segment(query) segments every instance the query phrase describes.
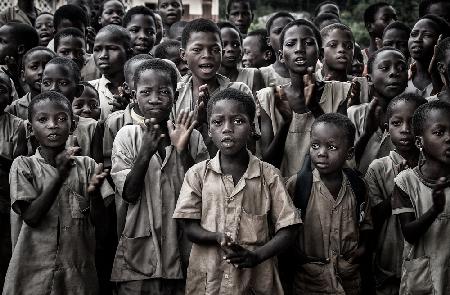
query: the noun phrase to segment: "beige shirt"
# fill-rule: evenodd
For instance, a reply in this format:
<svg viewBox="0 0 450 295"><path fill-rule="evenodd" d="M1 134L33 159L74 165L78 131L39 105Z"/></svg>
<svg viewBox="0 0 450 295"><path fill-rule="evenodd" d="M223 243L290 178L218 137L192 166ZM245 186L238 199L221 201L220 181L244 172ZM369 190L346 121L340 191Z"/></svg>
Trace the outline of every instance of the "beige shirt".
<svg viewBox="0 0 450 295"><path fill-rule="evenodd" d="M11 202L13 210L12 227L12 240L15 245L2 294L98 294L97 275L95 265L95 230L90 218L89 213L92 200L87 192L88 184L95 171L96 164L92 158L80 156L74 157L74 163L55 200L49 210L35 227L28 226L25 222L21 222L21 210L25 204L33 203L49 182L58 176L57 169L46 162L40 154L39 148L34 156L28 157L19 157L14 160L10 174ZM100 189L106 205L110 203L114 194L109 184L105 181Z"/></svg>
<svg viewBox="0 0 450 295"><path fill-rule="evenodd" d="M116 200L118 224L123 225L112 271L111 280L119 282L148 279L152 278L183 279L181 260L183 255L189 251L190 243L179 240L180 229L172 217L185 172L182 163L180 156L172 146L166 147L166 158L161 158L157 152L151 158L144 182L141 197L133 204L128 203L121 198L127 176L135 162L142 144L143 130L140 125L127 125L120 129L114 141L111 158L112 162L111 174L119 196ZM208 158L208 154L200 134L195 129L191 135L189 146L189 151L195 162L199 162Z"/></svg>
<svg viewBox="0 0 450 295"><path fill-rule="evenodd" d="M379 128L372 136L369 140L362 156L359 163L357 163L357 168L361 173L365 174L369 166L373 160L383 157L388 156L390 151L391 151L395 148L390 139L387 131L384 132ZM364 131L365 123L367 115L369 108L369 103L366 103L348 108L347 114L349 118L356 127L356 131L355 142L360 138Z"/></svg>
<svg viewBox="0 0 450 295"><path fill-rule="evenodd" d="M113 95L109 89L107 85L112 83L103 75L102 75L100 79L89 81L90 84L94 86L94 88L98 91L99 95L100 104L101 112L100 120L105 120L112 111L113 106L109 104L109 103L113 101Z"/></svg>
<svg viewBox="0 0 450 295"><path fill-rule="evenodd" d="M446 204L444 210L434 221L427 230L414 245L405 242L404 256L405 258L402 271L402 280L400 294L408 294L419 287L422 289L431 288L432 291L422 294L434 294L439 295L450 294L450 273L448 267L450 259L450 189L448 186L445 191ZM393 214L398 215L404 213L414 213L415 217L419 218L427 212L433 205L432 196L432 190L433 184L425 183L417 168L411 169L407 169L398 174L395 180L395 185L400 189L401 193L398 198L393 200ZM414 275L414 269L420 272L420 277L417 277L415 281L410 280L406 280L406 275ZM404 286L407 281L413 284ZM405 268L408 263L409 268Z"/></svg>
<svg viewBox="0 0 450 295"><path fill-rule="evenodd" d="M219 153L211 160L202 162L192 167L186 174L175 212L172 217L179 219L198 219L205 230L224 233L237 243L250 250L254 250L268 242L273 234L282 228L292 225L301 223L300 217L286 191L278 170L269 164L262 161L249 153L250 160L246 172L235 186L231 175L224 175L221 170ZM278 275L275 258L269 259L254 267L239 270L222 259L224 254L220 247L212 245L200 245L194 243L191 252L187 277L186 294L283 294Z"/></svg>
<svg viewBox="0 0 450 295"><path fill-rule="evenodd" d="M310 143L310 135L311 127L314 121L314 117L311 112L300 114L293 111L293 116L286 139L284 153L280 169L284 177L289 177L296 173L301 169L305 155L309 153ZM350 87L350 83L344 82L330 81L332 82L325 82L324 90L319 103L325 113L329 113L336 112L340 104L346 99L348 91ZM282 117L275 105L274 87L267 87L257 92L257 98L261 106L271 119L274 135L278 132L283 122Z"/></svg>
<svg viewBox="0 0 450 295"><path fill-rule="evenodd" d="M412 77L408 82L407 86L404 92L407 93L412 93L421 96L425 98L431 95L432 89L433 91L433 86L431 82L427 87L426 87L422 90L418 89L413 83Z"/></svg>
<svg viewBox="0 0 450 295"><path fill-rule="evenodd" d="M313 182L310 196L305 214L305 218L303 226L303 243L298 246L309 256L331 259L329 264L306 263L301 267L301 271L297 272L294 287L298 294L344 294L344 287L340 282L345 281L357 281L359 277L358 266L350 264L342 257L357 249L359 241L359 231L372 229L369 201L364 203L364 218L360 223L356 208L357 201L347 177L343 174L342 186L335 200L321 179L316 168L313 172ZM297 175L293 175L287 182L287 187L292 196L294 195Z"/></svg>
<svg viewBox="0 0 450 295"><path fill-rule="evenodd" d="M87 118L78 116L76 118L77 122L77 126L73 134L69 136L69 138L67 142L67 146L71 146L76 138L77 143L81 150L80 155L85 156L92 156L92 143L95 132L97 125L97 121L91 118Z"/></svg>
<svg viewBox="0 0 450 295"><path fill-rule="evenodd" d="M273 85L281 85L289 83L291 81L290 77L285 78L279 75L275 70L273 64L266 67L262 67L259 69L263 78L266 87Z"/></svg>
<svg viewBox="0 0 450 295"><path fill-rule="evenodd" d="M258 69L254 68L239 68L238 70L239 72L235 82L240 82L245 84L250 88L248 89L253 90L254 76Z"/></svg>
<svg viewBox="0 0 450 295"><path fill-rule="evenodd" d="M392 214L384 223L381 227L376 240L376 244L374 262L374 273L377 284L381 284L388 279L400 279L401 275L402 257L404 241L399 218ZM374 207L387 200L391 201L392 195L394 188L394 179L399 172L398 167L405 159L395 151L391 151L389 156L374 160L370 165L365 176L365 179L368 186L368 192L371 206Z"/></svg>
<svg viewBox="0 0 450 295"><path fill-rule="evenodd" d="M23 120L28 120L28 107L31 101L31 94L29 91L27 94L22 97L18 99L13 101L5 110L7 112L14 115L15 116L20 118Z"/></svg>

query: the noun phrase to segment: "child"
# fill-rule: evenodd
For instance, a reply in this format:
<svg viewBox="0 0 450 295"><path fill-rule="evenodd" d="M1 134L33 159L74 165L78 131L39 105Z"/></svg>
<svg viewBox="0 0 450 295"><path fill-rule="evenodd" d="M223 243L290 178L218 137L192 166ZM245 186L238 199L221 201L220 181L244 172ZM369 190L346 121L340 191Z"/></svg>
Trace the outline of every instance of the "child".
<svg viewBox="0 0 450 295"><path fill-rule="evenodd" d="M22 57L22 79L28 87L30 91L24 96L12 102L6 109L6 111L24 120L28 120L28 105L34 97L41 93L41 86L42 74L47 63L56 56L55 53L46 47L39 46L31 49Z"/></svg>
<svg viewBox="0 0 450 295"><path fill-rule="evenodd" d="M172 24L168 32L167 38L172 40L176 40L181 42L181 36L184 29L188 22L186 21L179 21L173 24Z"/></svg>
<svg viewBox="0 0 450 295"><path fill-rule="evenodd" d="M416 93L417 94L426 97L430 96L433 91L432 77L428 70L434 51L434 47L437 43L438 39L441 34L444 39L448 35L449 25L445 20L437 16L431 15L426 15L416 22L411 32L408 44L409 51L414 63L414 67L412 71L412 75L409 80L406 92ZM437 89L435 92L440 90Z"/></svg>
<svg viewBox="0 0 450 295"><path fill-rule="evenodd" d="M189 22L185 28L182 35L182 47L180 51L182 59L187 63L191 73L185 76L177 89L178 93L178 97L174 105L172 113L172 118L177 118L181 111L187 109L192 112L197 107L200 107L197 121L197 128L202 134L211 154L215 151L214 144L210 141L207 130L207 125L205 113L206 104L209 95L228 87L232 87L251 94L251 90L244 83L238 82L232 82L227 78L217 73L221 64L222 54L222 45L220 31L216 24L209 20L200 18Z"/></svg>
<svg viewBox="0 0 450 295"><path fill-rule="evenodd" d="M395 148L388 156L373 161L368 168L365 178L368 188L368 194L370 201L376 238L374 240L374 272L377 294L398 294L400 285L402 259L403 251L403 237L398 216L392 216L391 198L394 187L394 179L404 168L417 166L419 158L419 150L415 145L415 141L411 123L414 112L418 107L427 102L423 97L412 94L401 94L393 99L389 104L386 111L387 128L392 142Z"/></svg>
<svg viewBox="0 0 450 295"><path fill-rule="evenodd" d="M9 77L2 71L0 71L0 87L1 91L0 98L0 125L2 126L0 136L1 147L0 148L0 224L2 224L2 230L0 233L0 287L2 287L8 266L9 260L11 256L11 244L10 217L10 194L8 178L10 169L12 162L17 156L26 154L25 135L25 128L22 120L4 111L6 106L12 101L12 84Z"/></svg>
<svg viewBox="0 0 450 295"><path fill-rule="evenodd" d="M20 77L20 66L22 62L23 55L29 50L39 44L39 37L35 29L28 25L20 23L10 22L0 27L0 38L2 41L2 45L0 48L0 68L5 72L6 72L13 82L15 95L15 99L22 96L26 93L21 84Z"/></svg>
<svg viewBox="0 0 450 295"><path fill-rule="evenodd" d="M77 65L81 70L85 63L86 45L85 38L82 32L75 28L67 28L61 30L55 35L54 40L54 45L56 54L61 57L72 59Z"/></svg>
<svg viewBox="0 0 450 295"><path fill-rule="evenodd" d="M175 23L181 20L181 18L184 13L182 0L158 0L158 12L161 17L164 29L164 33L163 36L167 36L171 26Z"/></svg>
<svg viewBox="0 0 450 295"><path fill-rule="evenodd" d="M112 111L113 94L119 94L118 87L122 86L124 82L124 76L123 67L126 61L131 55L131 41L129 32L125 29L116 25L108 25L99 31L95 39L93 55L97 66L100 70L102 74L102 78L88 82L99 92L101 113L100 119L104 121Z"/></svg>
<svg viewBox="0 0 450 295"><path fill-rule="evenodd" d="M101 222L105 204L111 203L114 192L107 183L102 183L108 172L88 157L75 156L76 149L66 149L66 142L70 133L75 127L70 102L61 94L52 91L36 96L29 105L29 119L32 131L39 144L36 154L30 157L18 157L13 163L10 174L11 198L12 209L23 221L20 225L20 230L8 270L6 282L2 294L98 294L98 287L94 257L95 243L95 225Z"/></svg>
<svg viewBox="0 0 450 295"><path fill-rule="evenodd" d="M157 45L154 49L154 57L157 58L166 59L172 61L176 66L181 76L185 76L189 71L189 69L186 62L181 58L180 54L181 42L176 40L171 40L169 39Z"/></svg>
<svg viewBox="0 0 450 295"><path fill-rule="evenodd" d="M321 86L311 91L307 90L316 87L313 81L313 70L319 58L319 49L322 45L319 31L311 22L304 20L297 20L288 24L283 30L280 37L280 61L284 63L289 71L290 78L289 83L265 88L256 93L261 107L261 146L263 158L280 169L283 176L288 177L296 173L302 166L303 160L309 149L310 129L315 117L325 113L341 111L345 112L347 105L347 98L351 83L334 81L320 82ZM309 97L308 91L314 93L313 97Z"/></svg>
<svg viewBox="0 0 450 295"><path fill-rule="evenodd" d="M55 91L64 95L69 101L71 106L75 97L81 96L84 87L80 83L80 71L77 65L71 59L56 57L49 61L45 66L42 78L41 92L50 91ZM81 148L80 155L89 156L97 160L96 155L101 154L102 146L95 143L95 134L97 122L93 119L75 116L74 118L77 122L76 128L75 128L68 141L68 146L78 146Z"/></svg>
<svg viewBox="0 0 450 295"><path fill-rule="evenodd" d="M284 27L292 21L294 21L294 17L290 14L286 12L277 12L269 18L266 24L266 29L269 35L269 44L275 52L276 60L273 64L265 67L261 67L260 70L264 80L266 87L273 85L280 85L285 84L289 82L289 72L284 63L280 62L280 43L279 38L282 31Z"/></svg>
<svg viewBox="0 0 450 295"><path fill-rule="evenodd" d="M275 256L287 249L293 240L301 221L283 184L277 169L253 156L246 148L247 139L254 128L255 104L252 97L236 89L229 88L216 93L208 102L208 122L210 135L220 150L214 158L195 165L187 172L184 181L173 217L183 220L188 238L193 242L187 274L186 294L283 294L279 278Z"/></svg>
<svg viewBox="0 0 450 295"><path fill-rule="evenodd" d="M193 112L181 112L175 123L169 120L177 82L176 71L168 62L158 59L151 59L140 64L134 73L134 92L137 103L136 114L140 119L139 124L125 126L120 129L114 141L111 160L112 164L111 174L117 190L121 197L117 204L117 212L125 211L126 215L118 215L118 223L123 225L114 263L111 279L118 287L118 295L127 294L179 294L184 290L183 259L189 249L189 244L185 244L180 238L181 231L177 227L176 221L171 218L186 170L193 164L208 158L207 151L199 133L194 130Z"/></svg>
<svg viewBox="0 0 450 295"><path fill-rule="evenodd" d="M81 82L80 84L84 86L83 92L80 97L75 97L72 102L72 109L74 114L81 117L87 118L91 118L95 120L99 120L101 111L99 106L100 104L99 95L97 91L93 85L87 82Z"/></svg>
<svg viewBox="0 0 450 295"><path fill-rule="evenodd" d="M340 16L340 10L338 4L334 1L322 1L316 6L314 14L316 19L320 15L324 14L333 14L339 18Z"/></svg>
<svg viewBox="0 0 450 295"><path fill-rule="evenodd" d="M158 44L155 42L156 34L156 22L154 13L148 8L144 6L135 6L128 10L125 15L123 21L123 25L129 32L131 36L131 43L132 51L133 55L142 54L149 54L155 44Z"/></svg>
<svg viewBox="0 0 450 295"><path fill-rule="evenodd" d="M53 24L53 20L54 20L53 14L46 12L41 12L43 13L39 14L36 20L34 27L36 30L39 36L40 42L39 40L39 45L42 46L47 46L50 41L54 37L55 31Z"/></svg>
<svg viewBox="0 0 450 295"><path fill-rule="evenodd" d="M395 21L388 25L383 32L382 39L382 47L392 47L402 52L408 61L410 56L408 48L408 42L411 30L407 25L401 22Z"/></svg>
<svg viewBox="0 0 450 295"><path fill-rule="evenodd" d="M377 50L377 43L382 37L383 32L387 25L397 20L397 15L395 10L390 4L383 2L378 2L369 6L364 12L364 19L365 27L369 34L370 40L370 44L368 48L364 49L363 53L365 58L364 64L368 64L367 63L368 58Z"/></svg>
<svg viewBox="0 0 450 295"><path fill-rule="evenodd" d="M364 103L360 105L350 107L347 112L350 119L356 127L355 159L358 170L362 173L366 173L369 164L375 159L388 156L390 151L394 149L385 130L385 115L387 106L394 97L404 92L407 84L407 61L401 52L391 47L385 47L373 53L369 60L367 65L368 71L368 75L372 84L371 89L371 96L370 103Z"/></svg>
<svg viewBox="0 0 450 295"><path fill-rule="evenodd" d="M243 41L243 50L242 65L246 68L258 68L266 67L273 63L276 58L274 50L271 48L267 42L268 35L266 29L260 29L249 32Z"/></svg>
<svg viewBox="0 0 450 295"><path fill-rule="evenodd" d="M439 101L434 101L421 106L415 111L413 119L413 127L416 138L416 144L421 154L419 165L412 169L407 169L403 171L396 177L392 204L393 214L399 217L403 234L406 242L405 246L400 289L400 294L435 294L439 295L448 294L450 289L449 283L448 262L450 255L448 245L450 241L447 234L449 230L448 217L450 213L450 193L449 189L450 161L450 104Z"/></svg>
<svg viewBox="0 0 450 295"><path fill-rule="evenodd" d="M434 57L440 77L444 85L442 91L433 96L427 98L428 101L438 100L450 103L450 89L449 91L450 83L450 73L449 69L450 63L450 37L448 37L437 43Z"/></svg>
<svg viewBox="0 0 450 295"><path fill-rule="evenodd" d="M254 17L254 14L252 8L252 4L250 0L231 0L227 2L227 12L226 16L227 20L236 26L242 35L244 37L245 37L252 22Z"/></svg>
<svg viewBox="0 0 450 295"><path fill-rule="evenodd" d="M448 1L444 0L421 0L419 6L419 17L422 17L428 14L436 15L437 16L441 17L450 23L450 4Z"/></svg>
<svg viewBox="0 0 450 295"><path fill-rule="evenodd" d="M328 26L322 29L321 33L323 48L323 59L322 61L323 65L322 70L317 72L318 80L322 80L326 77L330 81L339 81L344 82L348 81L348 69L351 68L351 64L353 59L354 45L354 38L351 29L345 25L336 23Z"/></svg>
<svg viewBox="0 0 450 295"><path fill-rule="evenodd" d="M102 28L110 24L113 24L121 26L125 11L125 8L122 2L118 0L104 0L102 4L100 5L100 9L98 15L98 23Z"/></svg>
<svg viewBox="0 0 450 295"><path fill-rule="evenodd" d="M359 270L359 266L368 246L367 241L372 229L372 225L369 204L363 179L359 178L356 172L344 167L347 160L352 158L354 149L353 145L355 133L355 127L348 118L340 114L324 114L316 119L311 128L311 138L310 151L311 161L315 168L311 173L312 178L308 184L298 183L302 172L291 177L288 181L287 187L296 204L302 204L303 198L307 199L304 206L300 206L304 223L297 247L302 256L296 260L300 268L295 272L294 289L294 294L360 294L361 288L361 280ZM301 185L310 185L309 195L300 196Z"/></svg>
<svg viewBox="0 0 450 295"><path fill-rule="evenodd" d="M243 68L239 67L242 56L242 38L237 28L233 24L226 22L222 22L217 24L220 29L223 49L222 63L218 73L228 77L233 82L241 82L246 84L255 96L257 91L264 87L264 82L261 74L259 70L254 68Z"/></svg>

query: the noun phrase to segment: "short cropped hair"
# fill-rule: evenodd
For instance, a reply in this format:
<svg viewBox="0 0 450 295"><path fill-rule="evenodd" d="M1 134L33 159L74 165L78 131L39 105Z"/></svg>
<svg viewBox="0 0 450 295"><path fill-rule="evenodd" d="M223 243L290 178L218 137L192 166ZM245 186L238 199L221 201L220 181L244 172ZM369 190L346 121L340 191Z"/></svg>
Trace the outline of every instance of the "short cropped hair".
<svg viewBox="0 0 450 295"><path fill-rule="evenodd" d="M65 108L66 110L69 114L70 118L73 118L72 104L71 103L64 95L58 92L54 91L46 91L34 97L31 101L28 107L28 121L32 123L32 118L35 111L35 106L41 103L47 102L51 102L59 105Z"/></svg>
<svg viewBox="0 0 450 295"><path fill-rule="evenodd" d="M44 46L36 46L27 51L24 55L22 59L22 68L26 67L24 63L27 57L34 52L39 51L44 51L49 54L53 58L57 56L55 52L52 50Z"/></svg>
<svg viewBox="0 0 450 295"><path fill-rule="evenodd" d="M154 49L154 57L157 58L164 59L168 59L168 49L171 48L175 48L180 49L181 47L181 42L176 40L169 40L171 39L164 41L156 46Z"/></svg>
<svg viewBox="0 0 450 295"><path fill-rule="evenodd" d="M389 3L383 2L377 2L367 7L365 11L364 12L364 22L366 26L366 27L371 24L375 22L375 16L376 14L381 8L391 6Z"/></svg>
<svg viewBox="0 0 450 295"><path fill-rule="evenodd" d="M121 40L123 45L126 50L129 50L131 47L131 36L128 30L121 26L113 24L110 24L106 26L102 28L101 28L97 34L97 36L101 33L107 32L114 36L115 39Z"/></svg>
<svg viewBox="0 0 450 295"><path fill-rule="evenodd" d="M281 11L271 15L266 24L266 29L269 36L270 34L270 30L272 26L274 21L279 18L285 17L287 18L291 18L293 22L295 19L293 15L289 13L284 11Z"/></svg>
<svg viewBox="0 0 450 295"><path fill-rule="evenodd" d="M339 130L343 130L345 134L346 140L349 147L352 147L354 144L356 130L355 126L348 117L338 113L327 113L320 116L316 119L311 127L311 131L319 124L323 123L324 124L330 124L336 126Z"/></svg>
<svg viewBox="0 0 450 295"><path fill-rule="evenodd" d="M169 38L173 39L177 38L182 36L174 36L176 31L180 28L184 28L188 23L189 22L181 20L177 22L176 22L170 26L169 33L168 32Z"/></svg>
<svg viewBox="0 0 450 295"><path fill-rule="evenodd" d="M68 19L69 20L73 23L78 23L80 20L84 25L86 28L89 24L88 17L82 8L78 7L79 6L67 4L60 7L55 11L53 23L54 23L54 28L57 29L57 28L64 19Z"/></svg>
<svg viewBox="0 0 450 295"><path fill-rule="evenodd" d="M321 24L326 21L331 20L336 20L336 23L341 23L340 19L336 14L328 13L323 13L313 19L315 20L313 21L317 28L320 28L320 24Z"/></svg>
<svg viewBox="0 0 450 295"><path fill-rule="evenodd" d="M72 59L61 57L56 57L52 59L45 65L47 66L51 64L57 65L61 65L66 66L73 75L74 79L77 84L80 82L81 78L80 68L78 66Z"/></svg>
<svg viewBox="0 0 450 295"><path fill-rule="evenodd" d="M138 5L140 6L135 6L129 9L125 14L123 20L123 27L125 27L125 29L131 20L132 16L141 14L150 16L153 20L156 27L156 21L154 13L147 7L146 6Z"/></svg>
<svg viewBox="0 0 450 295"><path fill-rule="evenodd" d="M444 61L446 54L447 51L450 50L450 37L448 37L444 39L436 45L436 55L435 57L437 62L441 62Z"/></svg>
<svg viewBox="0 0 450 295"><path fill-rule="evenodd" d="M315 8L314 12L314 16L318 16L317 15L319 12L322 6L328 5L329 4L337 6L339 9L339 6L337 2L333 1L323 1L319 3ZM339 18L340 17L334 14L332 15L337 16L338 20Z"/></svg>
<svg viewBox="0 0 450 295"><path fill-rule="evenodd" d="M411 31L411 28L404 23L399 21L395 21L386 26L383 32L383 38L386 33L386 32L390 30L395 29L403 31L409 35L410 35Z"/></svg>
<svg viewBox="0 0 450 295"><path fill-rule="evenodd" d="M393 110L396 105L402 102L407 102L414 103L416 107L416 108L426 103L427 103L427 101L423 96L413 93L403 93L393 98L389 103L386 110L386 121L387 121L391 118L393 114Z"/></svg>
<svg viewBox="0 0 450 295"><path fill-rule="evenodd" d="M96 96L96 98L99 102L100 98L99 100L99 94L96 88L95 87L95 86L88 82L84 81L83 81L79 83L85 87L83 88L89 88L94 91L94 92Z"/></svg>
<svg viewBox="0 0 450 295"><path fill-rule="evenodd" d="M322 40L329 36L329 35L332 31L336 29L347 32L350 34L353 43L355 43L355 42L352 30L347 26L341 23L333 23L335 24L331 24L324 27L320 32Z"/></svg>
<svg viewBox="0 0 450 295"><path fill-rule="evenodd" d="M135 88L138 83L142 75L142 73L148 70L152 70L165 73L170 79L172 86L175 92L177 85L177 75L176 68L172 66L169 62L158 58L147 60L140 64L137 68L134 74L133 81L134 79Z"/></svg>
<svg viewBox="0 0 450 295"><path fill-rule="evenodd" d="M186 48L187 44L192 33L199 32L204 32L213 33L218 35L221 41L221 37L220 30L216 24L212 21L208 19L200 18L191 21L187 24L183 31L181 40L182 48Z"/></svg>
<svg viewBox="0 0 450 295"><path fill-rule="evenodd" d="M388 47L383 47L374 52L369 58L367 64L368 73L372 73L373 69L373 65L375 60L380 53L386 51L394 51L402 55L405 59L406 62L406 58L402 52L397 49L396 48L387 46Z"/></svg>
<svg viewBox="0 0 450 295"><path fill-rule="evenodd" d="M253 123L255 117L256 111L256 106L253 98L248 94L240 90L233 88L229 87L214 94L209 100L207 106L207 113L208 123L211 116L214 105L218 102L224 100L230 100L235 101L242 104L249 119L251 124Z"/></svg>
<svg viewBox="0 0 450 295"><path fill-rule="evenodd" d="M56 51L59 46L60 40L66 37L69 37L80 38L85 41L84 37L85 38L84 34L78 29L73 27L69 27L62 30L57 33L54 38L54 47Z"/></svg>
<svg viewBox="0 0 450 295"><path fill-rule="evenodd" d="M124 65L124 74L126 78L130 73L130 65L135 62L137 62L149 60L154 58L150 55L148 54L138 54L127 60Z"/></svg>
<svg viewBox="0 0 450 295"><path fill-rule="evenodd" d="M230 28L236 30L239 36L241 44L241 46L243 41L242 36L239 30L235 25L230 22L226 21L222 22L218 22L217 25L218 26L220 30L226 28Z"/></svg>
<svg viewBox="0 0 450 295"><path fill-rule="evenodd" d="M415 112L412 120L413 130L415 136L419 136L423 135L425 123L428 119L431 112L434 111L443 111L447 113L447 116L450 116L450 104L439 100L437 101L432 101L428 103L424 104L417 108Z"/></svg>
<svg viewBox="0 0 450 295"><path fill-rule="evenodd" d="M27 24L26 24L13 21L6 23L5 26L10 27L12 35L13 35L15 40L17 44L21 44L24 46L25 52L39 45L39 36L36 30L31 26Z"/></svg>
<svg viewBox="0 0 450 295"><path fill-rule="evenodd" d="M280 35L280 48L283 48L283 45L286 32L292 27L299 27L304 26L308 27L312 30L315 37L318 48L322 48L322 38L320 33L316 26L311 22L307 20L303 19L300 19L293 21L286 25L284 29L282 31Z"/></svg>

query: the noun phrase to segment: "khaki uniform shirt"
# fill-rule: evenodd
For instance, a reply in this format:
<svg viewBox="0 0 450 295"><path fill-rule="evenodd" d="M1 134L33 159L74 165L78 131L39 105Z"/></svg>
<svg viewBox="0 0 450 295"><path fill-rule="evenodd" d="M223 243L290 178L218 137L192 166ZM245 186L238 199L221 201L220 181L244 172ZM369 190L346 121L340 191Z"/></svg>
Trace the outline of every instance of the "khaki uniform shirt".
<svg viewBox="0 0 450 295"><path fill-rule="evenodd" d="M359 234L361 230L372 230L372 223L369 204L365 203L363 220L359 223L356 214L357 201L346 175L344 174L341 188L336 199L331 194L321 179L316 168L313 172L313 182L310 196L305 214L305 218L303 226L303 244L299 245L306 255L323 258L329 258L330 262L326 264L314 263L309 263L302 265L301 270L297 272L294 282L295 294L358 294L359 286L359 278L358 265L349 263L342 257L357 249L359 242ZM293 175L286 183L289 191L294 197L297 175Z"/></svg>
<svg viewBox="0 0 450 295"><path fill-rule="evenodd" d="M374 262L374 274L378 286L388 279L400 279L401 275L402 257L404 241L400 221L396 215L391 215L383 224L376 238L376 244ZM365 179L368 186L368 193L372 208L387 200L391 201L392 195L394 188L394 179L399 172L398 167L405 159L395 151L391 151L389 156L374 160L369 167L366 174Z"/></svg>
<svg viewBox="0 0 450 295"><path fill-rule="evenodd" d="M31 203L35 200L52 179L56 178L58 174L57 169L46 162L37 149L35 156L27 157L20 156L14 160L10 173L11 195L11 204L15 215L20 218L11 219L17 223L12 226L20 231L12 232L13 240L15 244L3 291L5 295L16 294L98 294L98 285L95 264L95 230L89 215L89 211L92 200L87 192L88 184L95 171L96 164L92 158L80 156L74 157L74 162L68 177L64 182L54 202L37 226L31 227L20 220L22 206ZM110 203L114 194L109 184L105 181L100 189L106 205Z"/></svg>
<svg viewBox="0 0 450 295"><path fill-rule="evenodd" d="M183 279L181 260L189 251L190 245L179 240L180 230L172 217L185 172L179 155L173 146L166 147L166 158L161 158L157 152L151 158L144 182L141 197L133 204L128 203L121 198L127 176L135 162L142 144L143 130L140 125L127 125L120 129L114 141L112 152L112 167L111 174L120 199L116 201L117 212L126 212L126 214L118 216L118 224L123 224L112 271L111 280L121 282L154 278ZM189 146L189 151L194 160L198 162L208 158L208 154L200 134L195 129L191 135Z"/></svg>
<svg viewBox="0 0 450 295"><path fill-rule="evenodd" d="M92 150L92 143L96 128L97 124L97 121L91 118L81 117L77 116L77 126L75 130L72 135L70 135L67 142L67 146L71 146L75 137L78 145L81 149L80 155L85 156L91 156L93 151Z"/></svg>
<svg viewBox="0 0 450 295"><path fill-rule="evenodd" d="M232 175L223 175L220 164L220 152L211 160L200 163L192 167L186 174L175 212L172 217L179 219L198 219L205 230L224 233L237 243L251 251L265 244L270 240L272 235L282 228L292 225L301 223L300 217L287 193L277 169L267 163L263 162L249 153L250 160L246 171L238 183L234 186ZM275 258L269 259L254 267L239 270L223 260L224 253L219 246L193 244L189 264L186 286L186 294L283 294L277 270Z"/></svg>
<svg viewBox="0 0 450 295"><path fill-rule="evenodd" d="M31 94L29 91L27 94L22 97L18 99L13 101L5 110L7 112L14 115L15 116L20 118L23 120L28 120L28 107L31 101Z"/></svg>
<svg viewBox="0 0 450 295"><path fill-rule="evenodd" d="M112 111L113 106L108 103L113 101L113 95L109 89L107 85L111 83L103 74L100 79L89 81L90 84L94 86L94 88L98 91L99 95L100 105L101 111L100 120L105 120Z"/></svg>
<svg viewBox="0 0 450 295"><path fill-rule="evenodd" d="M291 81L290 77L285 78L279 75L275 70L273 64L266 67L262 67L259 69L263 78L264 84L265 82L265 87L268 87L272 85L283 85L288 83Z"/></svg>

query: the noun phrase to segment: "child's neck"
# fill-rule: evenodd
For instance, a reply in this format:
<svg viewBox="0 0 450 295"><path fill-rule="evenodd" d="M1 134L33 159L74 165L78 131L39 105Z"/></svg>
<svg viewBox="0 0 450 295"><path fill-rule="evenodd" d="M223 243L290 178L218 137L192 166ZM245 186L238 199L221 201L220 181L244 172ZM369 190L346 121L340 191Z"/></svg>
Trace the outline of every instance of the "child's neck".
<svg viewBox="0 0 450 295"><path fill-rule="evenodd" d="M40 91L37 91L31 87L30 88L30 92L31 98L33 98L41 93Z"/></svg>
<svg viewBox="0 0 450 295"><path fill-rule="evenodd" d="M235 82L239 74L239 71L237 65L230 67L226 67L222 65L221 66L218 71L218 73L229 78L231 82Z"/></svg>
<svg viewBox="0 0 450 295"><path fill-rule="evenodd" d="M413 83L415 87L421 90L425 89L431 82L431 77L428 71L428 66L430 62L429 60L427 61L423 61L415 60L416 70L413 77Z"/></svg>
<svg viewBox="0 0 450 295"><path fill-rule="evenodd" d="M273 68L274 68L276 73L280 75L281 77L285 78L289 78L289 71L285 64L280 62L279 58L277 56L277 58L274 64L273 63Z"/></svg>
<svg viewBox="0 0 450 295"><path fill-rule="evenodd" d="M61 145L63 146L53 148L41 146L39 146L39 152L46 162L55 167L56 167L56 157L65 150L65 145Z"/></svg>
<svg viewBox="0 0 450 295"><path fill-rule="evenodd" d="M122 86L125 81L125 79L123 71L119 71L119 72L111 74L104 74L105 78L106 78L111 82L111 86L107 88L114 94L118 94L118 87Z"/></svg>
<svg viewBox="0 0 450 295"><path fill-rule="evenodd" d="M327 80L332 81L334 81L347 82L348 80L346 71L335 70L330 68L326 63L324 63L322 71L322 74L323 78L327 78Z"/></svg>
<svg viewBox="0 0 450 295"><path fill-rule="evenodd" d="M420 171L424 178L428 180L437 181L439 178L444 177L449 177L450 173L450 166L446 164L430 158L430 157L425 156L425 161L423 165L419 167Z"/></svg>
<svg viewBox="0 0 450 295"><path fill-rule="evenodd" d="M370 56L371 55L376 51L378 50L376 42L376 37L370 37L370 43L368 48L368 52Z"/></svg>
<svg viewBox="0 0 450 295"><path fill-rule="evenodd" d="M415 145L409 150L402 150L396 149L396 152L402 157L406 160L408 167L416 167L418 164L420 152Z"/></svg>
<svg viewBox="0 0 450 295"><path fill-rule="evenodd" d="M337 170L337 171L325 174L320 174L320 172L319 171L321 181L322 181L329 191L334 198L336 200L339 194L342 185L343 175L342 169Z"/></svg>
<svg viewBox="0 0 450 295"><path fill-rule="evenodd" d="M249 160L249 156L246 148L244 148L236 154L232 155L226 155L223 153L219 153L220 159L220 164L223 175L232 175L234 184L236 185L243 175L248 168Z"/></svg>

